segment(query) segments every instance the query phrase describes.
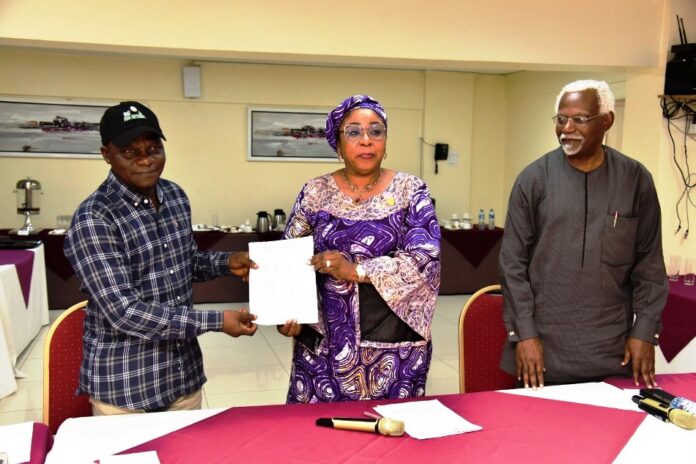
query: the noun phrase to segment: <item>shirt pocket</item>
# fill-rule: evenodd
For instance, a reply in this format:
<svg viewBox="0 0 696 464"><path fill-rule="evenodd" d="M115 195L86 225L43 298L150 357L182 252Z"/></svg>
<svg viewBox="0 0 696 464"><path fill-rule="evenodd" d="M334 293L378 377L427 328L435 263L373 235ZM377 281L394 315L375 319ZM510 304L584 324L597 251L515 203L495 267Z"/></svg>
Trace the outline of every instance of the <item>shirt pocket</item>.
<svg viewBox="0 0 696 464"><path fill-rule="evenodd" d="M638 222L638 218L616 216L613 214L607 214L605 221L602 243L601 260L602 262L612 266L619 266L632 264L635 257L635 251Z"/></svg>

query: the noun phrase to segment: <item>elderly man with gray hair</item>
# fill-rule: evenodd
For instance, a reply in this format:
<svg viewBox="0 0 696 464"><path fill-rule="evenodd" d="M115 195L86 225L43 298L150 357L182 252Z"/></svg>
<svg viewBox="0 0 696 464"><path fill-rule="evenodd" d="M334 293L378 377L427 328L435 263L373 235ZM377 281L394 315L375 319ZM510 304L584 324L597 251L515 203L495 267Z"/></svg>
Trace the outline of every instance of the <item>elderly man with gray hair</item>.
<svg viewBox="0 0 696 464"><path fill-rule="evenodd" d="M661 242L660 208L652 176L643 165L601 142L614 121L614 97L607 82L584 80L567 84L558 96L553 120L560 147L546 154L525 168L515 181L510 197L499 264L504 298L504 323L508 332L500 367L518 378L520 386L539 388L547 384L586 382L617 375L632 376L636 386L642 381L649 387L655 387L654 347L658 340L661 316L668 292Z"/></svg>

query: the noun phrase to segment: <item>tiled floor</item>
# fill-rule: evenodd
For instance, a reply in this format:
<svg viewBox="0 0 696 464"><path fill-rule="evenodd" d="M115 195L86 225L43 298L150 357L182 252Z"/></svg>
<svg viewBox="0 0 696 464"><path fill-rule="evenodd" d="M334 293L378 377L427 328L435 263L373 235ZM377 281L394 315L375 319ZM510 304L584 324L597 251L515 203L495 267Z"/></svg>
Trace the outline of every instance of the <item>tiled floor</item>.
<svg viewBox="0 0 696 464"><path fill-rule="evenodd" d="M275 327L264 326L252 337L232 338L221 333L213 332L205 334L199 338L204 356L205 369L208 380L204 387L204 407L213 408L234 406L284 403L287 390L291 357L291 340L278 334ZM459 313L468 295L439 296L432 328L434 354L428 379L426 390L429 395L458 392L458 365L457 328ZM42 421L43 345L48 328L44 327L37 338L20 357L20 369L27 377L18 381L18 392L0 400L0 425L29 421ZM238 308L244 304L205 304L196 306L201 309ZM51 311L51 321L55 320L62 311Z"/></svg>

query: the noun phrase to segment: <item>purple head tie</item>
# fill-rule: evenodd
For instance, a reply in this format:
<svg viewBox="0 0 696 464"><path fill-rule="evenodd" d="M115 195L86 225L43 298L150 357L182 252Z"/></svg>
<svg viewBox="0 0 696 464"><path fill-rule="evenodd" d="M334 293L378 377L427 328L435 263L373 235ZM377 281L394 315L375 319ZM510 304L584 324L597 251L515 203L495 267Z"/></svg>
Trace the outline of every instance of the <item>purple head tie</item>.
<svg viewBox="0 0 696 464"><path fill-rule="evenodd" d="M372 110L384 120L385 129L387 125L387 116L385 111L379 102L367 95L356 95L346 99L337 107L328 114L326 122L326 130L325 132L327 141L334 151L337 151L338 137L338 130L343 120L353 109L360 108L366 108Z"/></svg>

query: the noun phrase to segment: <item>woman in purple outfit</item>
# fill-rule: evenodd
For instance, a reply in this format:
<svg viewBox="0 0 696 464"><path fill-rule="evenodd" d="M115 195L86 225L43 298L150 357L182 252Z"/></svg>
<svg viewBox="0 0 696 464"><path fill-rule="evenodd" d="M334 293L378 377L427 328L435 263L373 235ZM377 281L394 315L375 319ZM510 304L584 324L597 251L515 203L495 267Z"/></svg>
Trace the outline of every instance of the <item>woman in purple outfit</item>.
<svg viewBox="0 0 696 464"><path fill-rule="evenodd" d="M327 115L326 138L344 164L344 168L311 180L305 185L297 198L285 230L284 239L314 235L315 254L310 261L316 270L320 309L318 323L301 325L292 320L278 328L283 335L295 337L292 368L287 403L306 403L423 396L432 353L431 324L440 282L440 231L428 188L421 179L407 173L381 168L386 155L387 116L381 105L367 95L357 95L349 98Z"/></svg>

